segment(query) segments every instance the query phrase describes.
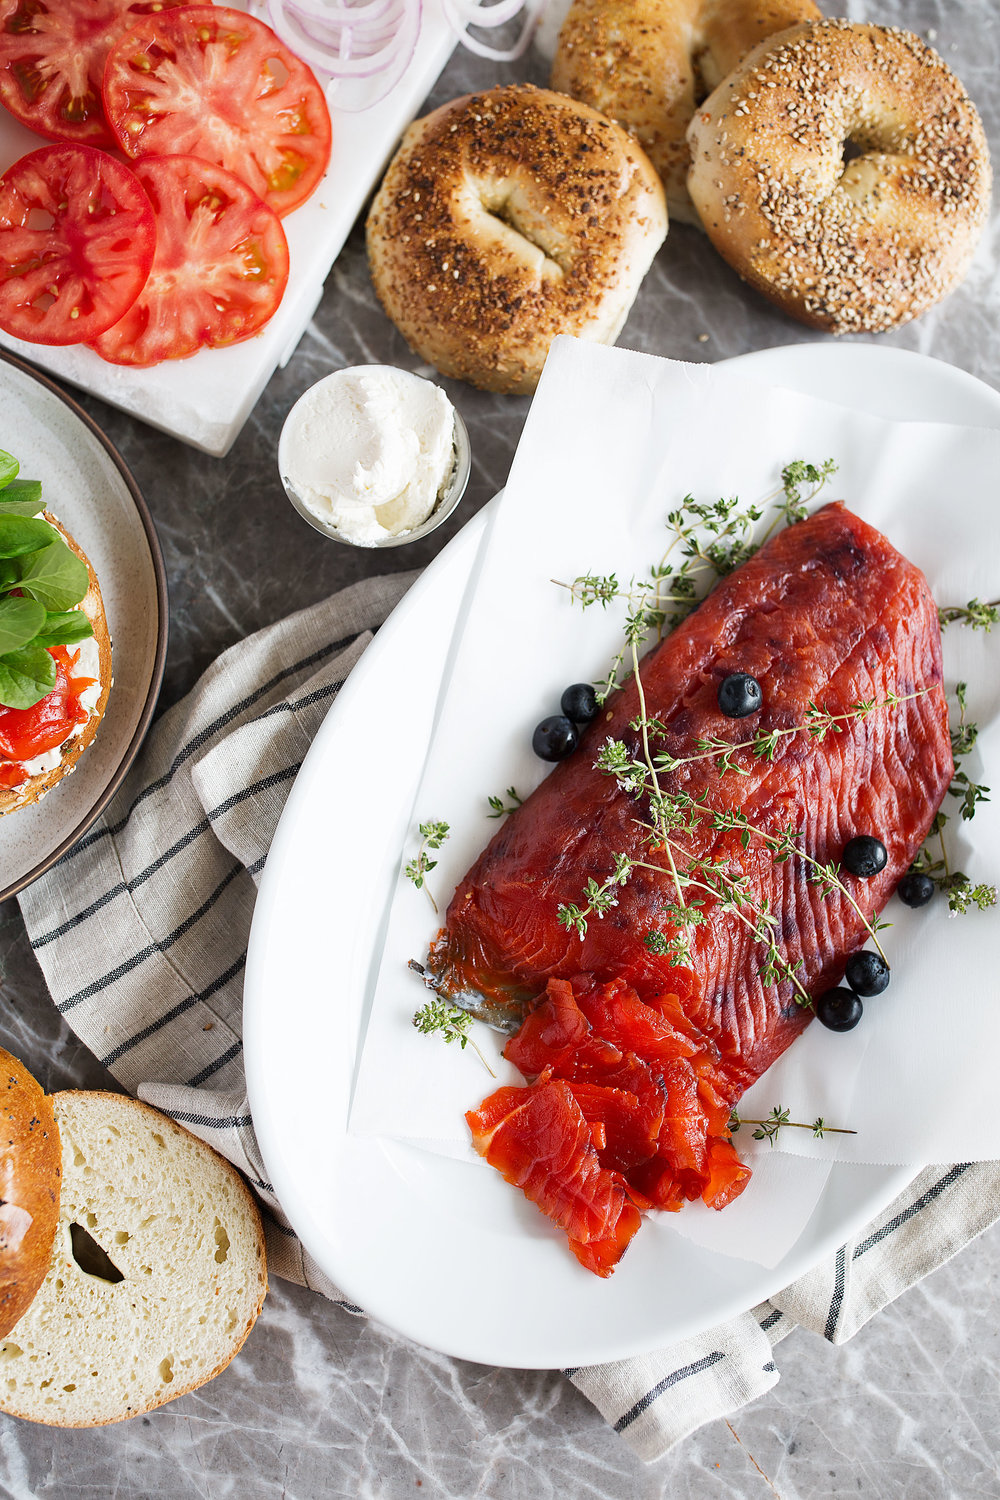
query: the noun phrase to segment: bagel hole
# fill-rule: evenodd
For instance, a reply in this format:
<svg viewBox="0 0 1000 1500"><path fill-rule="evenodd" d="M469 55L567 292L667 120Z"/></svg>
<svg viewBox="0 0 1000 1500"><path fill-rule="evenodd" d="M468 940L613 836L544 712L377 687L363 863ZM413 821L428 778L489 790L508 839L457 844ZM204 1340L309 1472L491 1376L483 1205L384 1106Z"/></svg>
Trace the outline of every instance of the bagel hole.
<svg viewBox="0 0 1000 1500"><path fill-rule="evenodd" d="M532 231L532 226L526 225L522 216L513 208L508 200L493 206L487 206L487 212L507 228L528 242L534 249L541 250L547 259L551 259L545 245L540 243Z"/></svg>
<svg viewBox="0 0 1000 1500"><path fill-rule="evenodd" d="M563 275L567 269L553 243L553 238L544 221L531 206L518 204L508 184L502 181L494 184L485 182L480 185L478 193L480 206L486 214L522 240L535 252L540 252L544 259L545 266L550 274Z"/></svg>
<svg viewBox="0 0 1000 1500"><path fill-rule="evenodd" d="M850 163L865 155L865 147L852 137L847 137L843 143L842 152L842 166L845 170Z"/></svg>
<svg viewBox="0 0 1000 1500"><path fill-rule="evenodd" d="M113 1263L107 1253L93 1238L83 1226L75 1222L70 1224L70 1235L73 1258L84 1273L115 1285L124 1280L124 1276Z"/></svg>

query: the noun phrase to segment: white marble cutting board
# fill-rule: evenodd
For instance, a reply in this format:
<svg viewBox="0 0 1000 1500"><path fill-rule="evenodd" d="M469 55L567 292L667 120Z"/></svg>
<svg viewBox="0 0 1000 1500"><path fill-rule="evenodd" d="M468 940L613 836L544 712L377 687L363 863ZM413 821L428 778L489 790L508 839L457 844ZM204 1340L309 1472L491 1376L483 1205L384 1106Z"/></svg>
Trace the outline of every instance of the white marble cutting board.
<svg viewBox="0 0 1000 1500"><path fill-rule="evenodd" d="M188 359L139 370L108 364L85 346L54 347L27 343L0 331L0 344L44 370L98 396L117 407L211 455L225 456L275 370L287 362L314 314L323 290L323 283L403 130L415 115L455 46L455 38L438 0L425 0L421 30L414 57L403 77L384 100L357 114L331 107L333 146L329 168L313 196L284 221L291 257L289 283L280 308L265 329L255 338L225 349L202 351ZM0 109L0 170L46 142ZM232 0L238 9L258 9L239 0Z"/></svg>

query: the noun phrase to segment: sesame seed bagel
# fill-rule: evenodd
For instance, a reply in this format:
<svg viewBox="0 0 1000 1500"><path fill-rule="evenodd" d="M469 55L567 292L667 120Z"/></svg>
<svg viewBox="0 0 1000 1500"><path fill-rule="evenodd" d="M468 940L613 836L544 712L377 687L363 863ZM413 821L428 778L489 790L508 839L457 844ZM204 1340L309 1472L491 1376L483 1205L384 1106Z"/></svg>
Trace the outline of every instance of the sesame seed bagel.
<svg viewBox="0 0 1000 1500"><path fill-rule="evenodd" d="M456 99L411 125L377 192L367 223L368 253L375 289L387 313L413 349L442 373L494 392L533 392L553 337L562 333L612 344L623 325L643 277L667 231L663 190L648 158L622 128L583 104L529 85L512 85Z"/></svg>
<svg viewBox="0 0 1000 1500"><path fill-rule="evenodd" d="M699 224L685 184L691 157L685 133L695 109L757 43L799 22L821 18L812 0L573 0L560 32L550 78L551 86L596 108L632 132L649 155L664 184L670 217Z"/></svg>
<svg viewBox="0 0 1000 1500"><path fill-rule="evenodd" d="M835 333L888 330L917 316L948 293L965 274L987 217L991 180L988 150L979 116L959 82L939 56L918 37L894 28L825 21L793 28L756 48L695 114L688 133L693 155L688 188L713 244L742 277L787 312L810 326Z"/></svg>

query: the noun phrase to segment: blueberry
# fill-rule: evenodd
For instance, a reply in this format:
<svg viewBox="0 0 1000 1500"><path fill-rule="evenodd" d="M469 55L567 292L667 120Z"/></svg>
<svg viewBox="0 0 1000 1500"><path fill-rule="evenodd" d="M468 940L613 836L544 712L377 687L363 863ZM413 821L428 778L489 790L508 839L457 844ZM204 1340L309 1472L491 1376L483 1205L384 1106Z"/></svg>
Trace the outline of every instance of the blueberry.
<svg viewBox="0 0 1000 1500"><path fill-rule="evenodd" d="M717 696L718 707L724 716L731 718L744 718L756 712L761 708L763 695L760 683L751 675L744 673L734 673L725 677L719 685Z"/></svg>
<svg viewBox="0 0 1000 1500"><path fill-rule="evenodd" d="M918 908L928 904L935 892L935 884L932 878L927 874L911 870L903 876L897 888L897 893L904 904L911 908Z"/></svg>
<svg viewBox="0 0 1000 1500"><path fill-rule="evenodd" d="M826 992L815 1001L815 1013L822 1025L834 1031L843 1032L853 1029L860 1021L863 1011L862 1001L853 991L845 988L836 988Z"/></svg>
<svg viewBox="0 0 1000 1500"><path fill-rule="evenodd" d="M887 860L887 851L885 845L878 839L870 835L859 835L854 837L845 845L841 858L841 866L850 873L861 878L871 878L885 867Z"/></svg>
<svg viewBox="0 0 1000 1500"><path fill-rule="evenodd" d="M848 959L845 970L845 982L855 993L866 998L882 993L889 984L890 976L889 966L879 954L870 950L863 950L851 955Z"/></svg>
<svg viewBox="0 0 1000 1500"><path fill-rule="evenodd" d="M563 692L560 704L563 714L576 723L581 725L590 723L597 715L599 706L593 686L588 683L574 683Z"/></svg>
<svg viewBox="0 0 1000 1500"><path fill-rule="evenodd" d="M535 728L532 739L532 748L535 754L546 761L556 761L564 759L574 751L578 742L578 732L572 721L564 715L553 715L542 720Z"/></svg>

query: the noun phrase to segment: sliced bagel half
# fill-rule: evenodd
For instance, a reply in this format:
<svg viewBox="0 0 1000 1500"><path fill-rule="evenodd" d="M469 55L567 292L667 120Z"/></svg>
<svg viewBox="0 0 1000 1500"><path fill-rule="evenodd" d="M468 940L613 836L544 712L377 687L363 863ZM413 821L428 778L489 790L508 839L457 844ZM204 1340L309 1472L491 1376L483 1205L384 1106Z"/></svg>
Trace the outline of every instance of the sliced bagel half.
<svg viewBox="0 0 1000 1500"><path fill-rule="evenodd" d="M254 1199L236 1170L202 1141L142 1102L109 1092L65 1091L51 1096L62 1144L62 1188L58 1224L47 1274L33 1302L0 1347L0 1411L61 1428L115 1423L152 1409L199 1386L221 1372L241 1348L261 1310L267 1287L263 1227Z"/></svg>

